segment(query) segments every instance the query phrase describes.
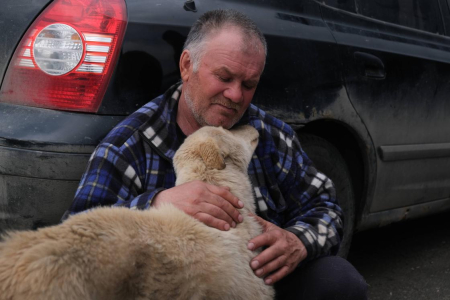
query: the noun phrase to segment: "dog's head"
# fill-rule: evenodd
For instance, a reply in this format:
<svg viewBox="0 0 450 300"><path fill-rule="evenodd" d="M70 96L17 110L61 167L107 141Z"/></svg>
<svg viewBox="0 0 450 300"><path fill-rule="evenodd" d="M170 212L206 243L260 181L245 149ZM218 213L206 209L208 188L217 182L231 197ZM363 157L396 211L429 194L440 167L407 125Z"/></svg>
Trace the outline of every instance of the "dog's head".
<svg viewBox="0 0 450 300"><path fill-rule="evenodd" d="M220 127L205 126L198 130L187 138L176 153L174 159L174 166L177 173L185 166L198 166L199 163L203 165L208 169L216 169L220 170L225 168L227 164L233 164L240 168L242 171L246 172L249 163L258 143L259 132L251 126L245 125L231 130L227 130Z"/></svg>

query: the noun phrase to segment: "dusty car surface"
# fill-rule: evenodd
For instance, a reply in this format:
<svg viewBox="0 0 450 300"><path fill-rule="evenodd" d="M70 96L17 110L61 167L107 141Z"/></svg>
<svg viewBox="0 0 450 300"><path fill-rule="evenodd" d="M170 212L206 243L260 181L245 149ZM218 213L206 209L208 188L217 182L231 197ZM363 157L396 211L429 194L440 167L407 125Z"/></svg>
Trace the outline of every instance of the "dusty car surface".
<svg viewBox="0 0 450 300"><path fill-rule="evenodd" d="M304 149L321 171L331 177L337 186L339 200L345 212L345 238L341 251L344 256L348 250L353 232L444 211L450 209L450 61L450 0L320 0L269 0L165 1L109 0L3 0L0 16L0 230L37 228L57 223L72 201L79 179L94 148L116 123L179 80L178 60L190 26L203 12L218 8L233 8L246 14L256 22L267 38L269 50L266 67L254 99L255 104L288 123L296 130Z"/></svg>

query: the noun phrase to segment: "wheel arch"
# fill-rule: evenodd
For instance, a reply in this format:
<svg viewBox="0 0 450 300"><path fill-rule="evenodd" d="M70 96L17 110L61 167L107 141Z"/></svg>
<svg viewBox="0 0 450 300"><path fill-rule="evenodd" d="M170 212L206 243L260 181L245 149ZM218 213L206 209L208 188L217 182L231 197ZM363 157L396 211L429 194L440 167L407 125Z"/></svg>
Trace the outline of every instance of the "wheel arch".
<svg viewBox="0 0 450 300"><path fill-rule="evenodd" d="M324 138L335 146L346 162L350 172L355 198L355 222L358 223L361 219L367 199L366 195L368 180L368 172L367 168L368 158L364 156L364 143L350 127L344 123L333 120L318 120L306 124L297 130L297 134L306 133L312 134ZM355 223L355 230L358 226Z"/></svg>

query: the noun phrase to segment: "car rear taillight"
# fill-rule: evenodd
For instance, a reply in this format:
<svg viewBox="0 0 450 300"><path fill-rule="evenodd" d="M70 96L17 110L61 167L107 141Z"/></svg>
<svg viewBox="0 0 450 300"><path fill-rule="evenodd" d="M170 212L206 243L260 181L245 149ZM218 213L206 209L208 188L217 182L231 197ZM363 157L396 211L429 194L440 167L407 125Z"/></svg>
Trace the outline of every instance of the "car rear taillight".
<svg viewBox="0 0 450 300"><path fill-rule="evenodd" d="M33 23L23 38L15 52L8 69L0 93L0 102L54 109L90 112L97 112L112 74L120 49L126 26L126 8L124 0L54 0Z"/></svg>

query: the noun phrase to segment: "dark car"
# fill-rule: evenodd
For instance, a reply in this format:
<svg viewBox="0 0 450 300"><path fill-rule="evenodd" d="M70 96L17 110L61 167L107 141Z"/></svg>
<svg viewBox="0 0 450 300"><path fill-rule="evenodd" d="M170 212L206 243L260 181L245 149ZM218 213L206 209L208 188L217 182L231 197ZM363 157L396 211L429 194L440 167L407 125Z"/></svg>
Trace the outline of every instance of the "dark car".
<svg viewBox="0 0 450 300"><path fill-rule="evenodd" d="M189 28L202 13L215 8L233 8L246 14L256 22L266 36L269 49L266 67L254 99L255 104L292 125L297 132L304 149L322 171L332 178L338 188L338 198L345 211L345 239L341 254L347 253L352 232L449 210L450 206L450 25L449 0L242 0L149 1L127 0L2 0L0 15L0 229L27 229L56 224L71 203L81 175L94 148L115 124L179 80L178 62Z"/></svg>

